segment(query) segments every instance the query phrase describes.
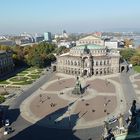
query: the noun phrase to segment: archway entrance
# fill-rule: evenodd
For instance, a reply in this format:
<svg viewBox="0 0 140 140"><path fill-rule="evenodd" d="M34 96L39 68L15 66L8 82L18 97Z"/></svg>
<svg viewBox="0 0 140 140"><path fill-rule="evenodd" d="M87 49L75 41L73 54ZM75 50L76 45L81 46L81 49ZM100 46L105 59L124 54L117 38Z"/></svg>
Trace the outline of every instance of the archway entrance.
<svg viewBox="0 0 140 140"><path fill-rule="evenodd" d="M87 76L87 70L84 70L83 72L83 76Z"/></svg>
<svg viewBox="0 0 140 140"><path fill-rule="evenodd" d="M124 72L125 71L125 67L123 65L121 68L121 72Z"/></svg>
<svg viewBox="0 0 140 140"><path fill-rule="evenodd" d="M52 70L53 72L56 71L56 66L52 66Z"/></svg>

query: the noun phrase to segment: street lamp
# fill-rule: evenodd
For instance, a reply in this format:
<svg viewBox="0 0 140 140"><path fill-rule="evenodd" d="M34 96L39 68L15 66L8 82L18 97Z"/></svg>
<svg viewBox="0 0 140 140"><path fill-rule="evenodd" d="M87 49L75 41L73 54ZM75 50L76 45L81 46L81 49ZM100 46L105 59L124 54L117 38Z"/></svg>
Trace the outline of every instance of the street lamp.
<svg viewBox="0 0 140 140"><path fill-rule="evenodd" d="M69 118L68 116L69 122L69 126L71 129L71 122L70 111L70 107L68 103L68 108Z"/></svg>

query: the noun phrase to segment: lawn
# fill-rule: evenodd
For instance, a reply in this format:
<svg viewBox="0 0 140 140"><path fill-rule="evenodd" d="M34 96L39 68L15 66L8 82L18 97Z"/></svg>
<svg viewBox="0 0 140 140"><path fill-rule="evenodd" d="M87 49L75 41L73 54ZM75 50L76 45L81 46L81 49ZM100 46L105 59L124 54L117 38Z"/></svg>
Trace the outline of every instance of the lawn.
<svg viewBox="0 0 140 140"><path fill-rule="evenodd" d="M26 70L20 72L15 76L9 79L9 81L13 82L12 85L24 85L34 83L32 82L39 78L43 70L43 69L38 68L34 67L29 67L31 68L27 68ZM11 83L5 80L2 81L1 79L0 84L8 84ZM28 74L27 76L29 77L26 77L25 75Z"/></svg>
<svg viewBox="0 0 140 140"><path fill-rule="evenodd" d="M135 66L133 67L136 72L140 73L140 66Z"/></svg>
<svg viewBox="0 0 140 140"><path fill-rule="evenodd" d="M10 83L5 80L2 81L0 81L0 84L8 84Z"/></svg>
<svg viewBox="0 0 140 140"><path fill-rule="evenodd" d="M38 71L42 71L42 69L34 67L31 67L25 70L26 71L32 71L37 70Z"/></svg>
<svg viewBox="0 0 140 140"><path fill-rule="evenodd" d="M30 84L34 81L31 80L29 81L24 81L17 83L19 82L16 82L12 85L25 85Z"/></svg>
<svg viewBox="0 0 140 140"><path fill-rule="evenodd" d="M39 75L41 72L35 71L33 71L30 73L34 75L35 74Z"/></svg>
<svg viewBox="0 0 140 140"><path fill-rule="evenodd" d="M23 71L17 74L18 75L23 75L28 74L28 71Z"/></svg>
<svg viewBox="0 0 140 140"><path fill-rule="evenodd" d="M25 81L29 79L26 77L20 76L16 76L12 78L10 78L10 81L15 82Z"/></svg>
<svg viewBox="0 0 140 140"><path fill-rule="evenodd" d="M27 76L31 77L32 79L36 79L40 77L40 75L38 74L32 74Z"/></svg>

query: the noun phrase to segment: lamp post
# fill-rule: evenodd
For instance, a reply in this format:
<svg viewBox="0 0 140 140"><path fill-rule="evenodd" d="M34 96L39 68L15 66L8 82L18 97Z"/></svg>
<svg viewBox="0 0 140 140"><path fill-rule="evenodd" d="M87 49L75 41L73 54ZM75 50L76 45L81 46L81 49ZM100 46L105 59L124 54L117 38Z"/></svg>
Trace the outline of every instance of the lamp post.
<svg viewBox="0 0 140 140"><path fill-rule="evenodd" d="M71 128L71 122L70 111L70 107L68 103L68 108L69 118L68 116L69 122L69 128Z"/></svg>

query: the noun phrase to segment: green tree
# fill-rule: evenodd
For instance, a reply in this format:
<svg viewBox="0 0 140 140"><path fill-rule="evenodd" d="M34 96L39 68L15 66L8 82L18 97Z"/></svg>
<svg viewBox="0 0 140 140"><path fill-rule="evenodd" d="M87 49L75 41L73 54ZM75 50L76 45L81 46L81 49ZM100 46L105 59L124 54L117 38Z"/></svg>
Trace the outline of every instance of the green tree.
<svg viewBox="0 0 140 140"><path fill-rule="evenodd" d="M120 51L120 53L123 59L128 60L126 61L130 61L130 59L136 52L136 50L134 49L126 48L128 49L124 49Z"/></svg>
<svg viewBox="0 0 140 140"><path fill-rule="evenodd" d="M26 65L24 57L23 48L24 47L18 46L14 46L13 48L12 46L13 55L13 59L16 66L22 66Z"/></svg>
<svg viewBox="0 0 140 140"><path fill-rule="evenodd" d="M0 104L4 102L5 101L5 97L1 95L0 96Z"/></svg>
<svg viewBox="0 0 140 140"><path fill-rule="evenodd" d="M58 48L55 50L55 51L57 55L59 55L65 53L69 51L69 48L64 47L66 46L62 46Z"/></svg>
<svg viewBox="0 0 140 140"><path fill-rule="evenodd" d="M33 57L32 61L31 61L33 66L40 67L40 68L43 67L43 61L39 55L40 54L35 53Z"/></svg>

